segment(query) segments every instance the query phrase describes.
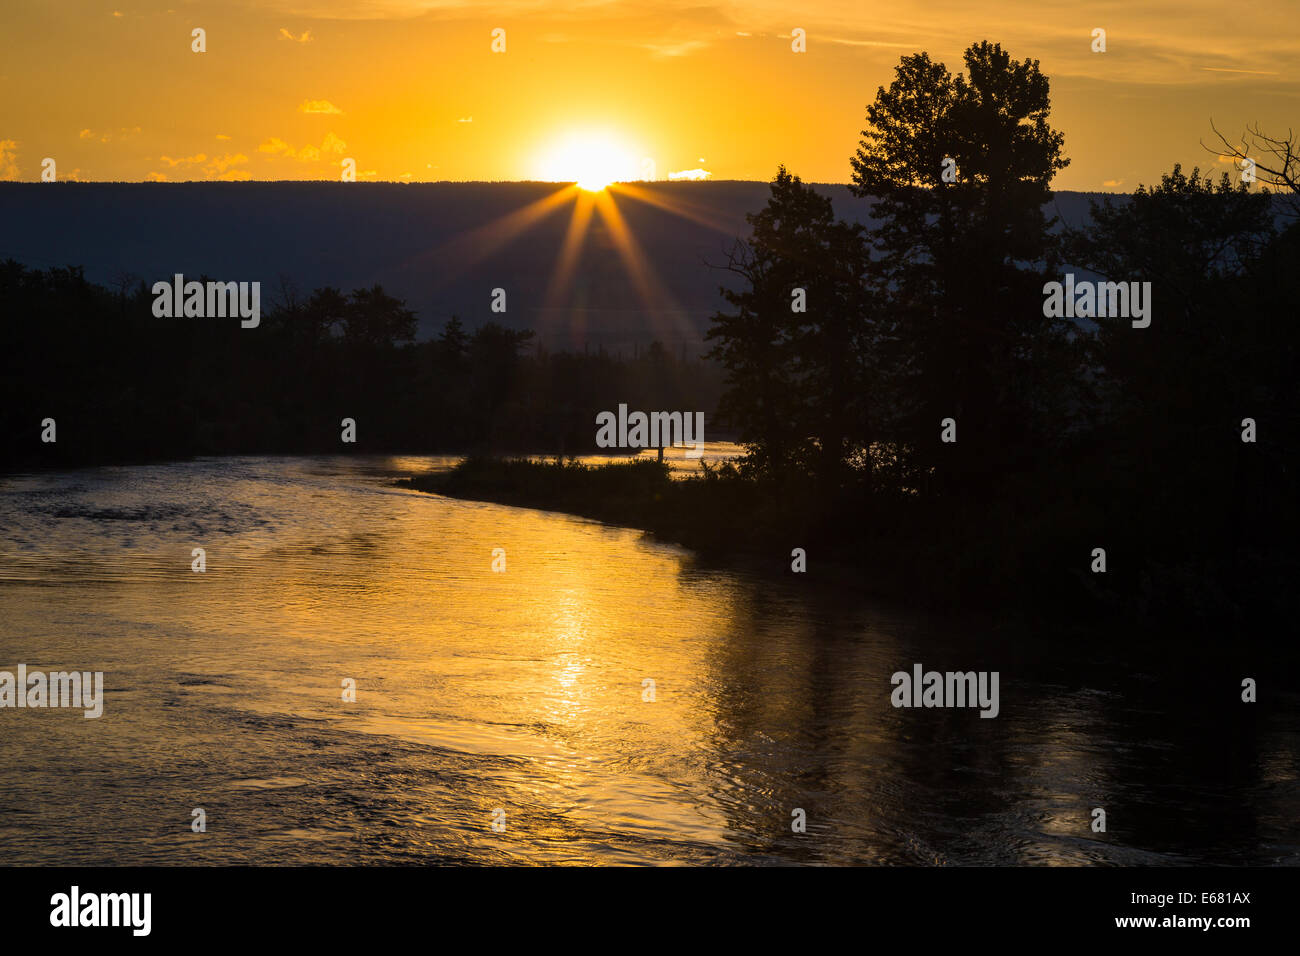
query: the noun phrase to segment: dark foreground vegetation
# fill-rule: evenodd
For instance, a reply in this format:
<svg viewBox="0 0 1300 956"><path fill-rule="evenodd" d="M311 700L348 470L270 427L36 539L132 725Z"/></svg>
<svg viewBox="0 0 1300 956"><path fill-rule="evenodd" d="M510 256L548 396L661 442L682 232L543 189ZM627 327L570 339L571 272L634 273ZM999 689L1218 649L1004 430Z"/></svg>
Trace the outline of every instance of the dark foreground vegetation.
<svg viewBox="0 0 1300 956"><path fill-rule="evenodd" d="M651 345L632 354L550 352L532 346L530 334L490 323L469 331L454 317L433 340L417 342L415 314L379 287L344 293L328 287L303 296L288 287L267 295L257 328L241 328L239 318L159 318L153 314L154 297L144 282L129 276L114 290L88 282L80 268L29 269L11 260L0 264L0 425L7 439L0 448L0 469L50 467L233 454L436 453L476 450L552 454L595 451L594 416L615 401L634 403L633 407L715 409L721 389L721 371L713 364ZM343 418L356 421L356 443L342 444ZM55 420L57 441L41 442L43 419Z"/></svg>

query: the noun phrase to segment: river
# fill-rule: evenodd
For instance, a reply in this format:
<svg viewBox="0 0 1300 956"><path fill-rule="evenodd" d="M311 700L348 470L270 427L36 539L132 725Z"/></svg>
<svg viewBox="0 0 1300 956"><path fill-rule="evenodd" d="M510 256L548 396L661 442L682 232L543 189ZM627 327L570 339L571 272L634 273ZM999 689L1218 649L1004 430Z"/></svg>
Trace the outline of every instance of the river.
<svg viewBox="0 0 1300 956"><path fill-rule="evenodd" d="M0 859L15 864L654 863L1151 864L1300 862L1297 697L1274 673L1241 674L1222 655L1172 664L1167 653L1130 648L1104 651L1050 631L1011 634L996 620L934 615L873 600L810 573L773 580L738 565L716 566L638 532L562 515L433 496L392 487L392 479L450 466L450 458L264 457L86 469L0 478L0 669L103 671L105 712L96 720L70 710L0 709ZM991 720L970 709L894 708L890 677L914 666L1000 672L1000 712ZM1260 678L1260 704L1238 701L1240 675ZM1107 811L1107 832L1092 832L1093 808ZM193 548L205 549L206 571L192 571ZM494 549L504 549L505 571L493 571ZM200 808L207 831L191 829Z"/></svg>

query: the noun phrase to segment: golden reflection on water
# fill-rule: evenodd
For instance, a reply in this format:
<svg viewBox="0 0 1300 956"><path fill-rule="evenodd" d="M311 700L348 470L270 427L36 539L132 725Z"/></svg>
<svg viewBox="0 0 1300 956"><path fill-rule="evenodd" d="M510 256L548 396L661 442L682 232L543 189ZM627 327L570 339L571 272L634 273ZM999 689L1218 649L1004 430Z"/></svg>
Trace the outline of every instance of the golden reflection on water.
<svg viewBox="0 0 1300 956"><path fill-rule="evenodd" d="M1116 794L1148 751L1123 758L1103 745L1109 703L1098 694L1049 692L1014 676L1016 660L949 625L939 626L807 583L702 566L688 552L633 532L571 517L426 495L391 487L392 478L450 464L423 459L244 459L12 479L5 492L4 594L11 660L104 671L110 693L103 721L75 721L55 712L21 723L6 720L11 767L0 771L0 801L23 807L38 797L13 767L25 766L54 797L19 829L0 821L0 847L34 859L89 827L121 838L95 844L140 862L379 862L437 859L483 862L1077 862L1146 859L1086 830L1098 793ZM980 720L974 712L894 710L888 675L916 662L1011 674L1000 720ZM158 805L195 806L202 799L226 826L199 847L157 826ZM82 773L54 773L51 754L64 754ZM190 572L192 547L206 548L208 571ZM807 812L808 833L790 831L795 808ZM340 699L345 677L358 683L355 704ZM488 826L498 807L508 814L505 834ZM507 571L491 570L496 548L505 549ZM655 681L654 701L642 699L646 679Z"/></svg>

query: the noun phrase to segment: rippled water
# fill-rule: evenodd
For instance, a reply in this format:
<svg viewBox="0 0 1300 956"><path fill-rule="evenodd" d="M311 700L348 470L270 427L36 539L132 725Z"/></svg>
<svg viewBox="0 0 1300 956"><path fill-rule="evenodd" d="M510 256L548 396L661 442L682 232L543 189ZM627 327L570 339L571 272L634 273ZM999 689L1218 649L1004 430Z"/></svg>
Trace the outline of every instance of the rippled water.
<svg viewBox="0 0 1300 956"><path fill-rule="evenodd" d="M1258 709L1233 704L1239 669L1257 665L1219 655L1170 663L1168 653L1132 646L1119 658L1053 632L1007 637L1000 627L888 608L807 575L778 580L698 563L690 553L629 531L569 517L393 489L393 478L449 465L447 459L339 458L231 458L0 479L0 668L103 670L106 713L96 721L64 710L0 710L0 858L9 863L386 863L427 861L501 863L1146 863L1297 863L1297 698L1263 674ZM937 670L999 670L1001 715L982 721L975 710L894 709L889 676L918 662ZM1108 833L1089 831L1092 807L1108 810ZM191 833L191 809L207 811L207 833ZM193 547L206 548L207 572L190 571ZM493 548L506 549L507 572L491 571ZM807 812L807 833L791 832L793 809ZM341 700L343 679L356 679L356 703ZM496 810L505 810L505 832L490 828ZM644 680L655 681L655 701L643 701Z"/></svg>

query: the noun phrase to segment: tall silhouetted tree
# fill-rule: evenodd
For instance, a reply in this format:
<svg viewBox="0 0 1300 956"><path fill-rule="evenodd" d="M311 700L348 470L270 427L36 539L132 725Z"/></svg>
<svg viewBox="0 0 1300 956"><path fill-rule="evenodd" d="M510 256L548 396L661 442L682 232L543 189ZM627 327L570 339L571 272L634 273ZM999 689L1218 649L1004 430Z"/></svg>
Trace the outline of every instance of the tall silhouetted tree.
<svg viewBox="0 0 1300 956"><path fill-rule="evenodd" d="M867 371L872 325L866 290L869 255L860 226L835 219L831 202L781 167L771 185L771 197L763 211L746 217L754 229L751 238L734 246L726 267L743 279L743 289L721 291L735 311L715 314L708 338L717 343L710 354L727 368L729 391L723 396L722 413L738 428L749 453L748 467L761 474L777 477L813 473L831 487L840 484L850 458L860 462L867 440Z"/></svg>
<svg viewBox="0 0 1300 956"><path fill-rule="evenodd" d="M888 89L881 87L867 110L867 127L852 163L854 193L873 200L876 225L870 232L889 294L887 364L895 373L895 436L925 470L934 467L942 488L985 486L1040 450L1049 435L1062 433L1068 401L1057 386L1071 373L1077 358L1066 323L1042 315L1043 279L1057 264L1057 246L1043 210L1052 177L1069 162L1062 155L1063 136L1048 125L1049 84L1035 60L1015 61L998 45L982 42L965 51L966 74L954 74L923 52L903 58ZM939 444L941 419L956 418L958 443Z"/></svg>

